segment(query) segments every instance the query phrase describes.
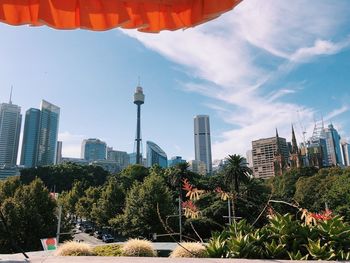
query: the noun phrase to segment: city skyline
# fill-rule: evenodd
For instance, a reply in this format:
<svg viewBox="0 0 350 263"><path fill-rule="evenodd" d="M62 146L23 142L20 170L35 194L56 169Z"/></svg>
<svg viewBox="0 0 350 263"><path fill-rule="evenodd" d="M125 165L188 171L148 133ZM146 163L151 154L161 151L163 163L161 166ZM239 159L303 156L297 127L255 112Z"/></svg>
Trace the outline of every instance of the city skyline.
<svg viewBox="0 0 350 263"><path fill-rule="evenodd" d="M143 108L142 138L158 142L170 157L180 155L189 160L194 159L192 131L192 117L198 114L205 114L211 117L213 161L234 153L244 155L251 141L273 135L269 127L277 127L282 137L288 138L290 123L294 124L297 140L301 140L304 125L308 138L312 133L314 119L320 119L322 114L327 123L333 122L344 139L349 137L349 89L350 77L348 73L350 53L349 1L339 0L335 6L331 0L319 0L317 5L303 1L286 2L273 0L262 1L248 0L243 2L234 10L213 21L193 29L157 34L143 34L133 31L113 30L105 32L69 31L58 31L44 27L14 27L0 25L3 37L0 46L0 54L4 62L0 67L0 101L8 101L11 84L15 87L13 101L24 110L36 107L36 102L44 98L63 108L59 138L63 143L63 156L79 157L81 140L96 137L117 149L132 152L135 133L135 107L130 101L139 77L147 95L147 103ZM23 48L22 42L29 43Z"/></svg>

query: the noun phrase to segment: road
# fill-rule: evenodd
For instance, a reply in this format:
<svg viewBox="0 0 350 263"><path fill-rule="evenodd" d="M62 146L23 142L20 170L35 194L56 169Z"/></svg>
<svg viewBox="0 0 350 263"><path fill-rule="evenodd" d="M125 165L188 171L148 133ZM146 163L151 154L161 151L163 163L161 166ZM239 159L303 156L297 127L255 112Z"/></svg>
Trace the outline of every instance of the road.
<svg viewBox="0 0 350 263"><path fill-rule="evenodd" d="M85 243L92 245L97 245L106 244L103 241L98 239L93 236L90 236L89 234L82 232L79 230L74 236L74 240L77 241L77 240L81 240Z"/></svg>

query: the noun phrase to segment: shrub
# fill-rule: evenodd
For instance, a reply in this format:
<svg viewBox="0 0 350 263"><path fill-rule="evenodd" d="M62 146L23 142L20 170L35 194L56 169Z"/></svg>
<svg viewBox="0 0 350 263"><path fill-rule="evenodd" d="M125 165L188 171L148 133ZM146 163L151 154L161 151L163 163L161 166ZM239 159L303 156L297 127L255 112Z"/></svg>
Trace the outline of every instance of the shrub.
<svg viewBox="0 0 350 263"><path fill-rule="evenodd" d="M111 245L107 245L97 246L93 248L93 251L95 255L100 256L121 256L122 254L122 250L120 245L113 244Z"/></svg>
<svg viewBox="0 0 350 263"><path fill-rule="evenodd" d="M269 224L261 228L254 229L242 221L229 227L221 233L214 233L207 246L208 257L225 258L271 259L312 260L350 260L350 225L343 221L341 217L337 216L333 217L329 211L321 214L316 214L303 210L303 221L294 219L290 214L282 215L277 214L269 218Z"/></svg>
<svg viewBox="0 0 350 263"><path fill-rule="evenodd" d="M180 243L182 244L178 245L170 255L170 257L175 258L201 258L206 257L206 247L199 243Z"/></svg>
<svg viewBox="0 0 350 263"><path fill-rule="evenodd" d="M151 242L146 240L134 239L130 239L123 245L121 249L122 251L122 256L139 257L153 257L157 255L155 250Z"/></svg>
<svg viewBox="0 0 350 263"><path fill-rule="evenodd" d="M92 256L95 254L94 253L91 246L88 245L83 243L79 243L74 241L70 241L61 245L56 252L56 255L59 256Z"/></svg>

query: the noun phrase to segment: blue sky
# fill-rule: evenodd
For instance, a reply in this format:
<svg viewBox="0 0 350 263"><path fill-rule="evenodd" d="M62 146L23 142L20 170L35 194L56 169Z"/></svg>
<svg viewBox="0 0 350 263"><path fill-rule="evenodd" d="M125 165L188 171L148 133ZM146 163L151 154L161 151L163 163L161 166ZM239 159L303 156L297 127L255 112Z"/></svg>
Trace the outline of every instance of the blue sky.
<svg viewBox="0 0 350 263"><path fill-rule="evenodd" d="M314 120L323 117L326 124L333 122L343 138L350 139L350 16L350 1L344 0L326 0L314 1L244 0L236 9L210 22L192 29L156 34L147 34L117 29L104 32L93 32L81 30L60 31L44 27L13 27L0 24L0 102L8 101L10 86L14 86L13 102L21 106L23 115L29 107L39 107L41 99L45 99L61 107L60 138L63 142L63 156L79 157L81 141L85 138L96 137L105 141L116 149L133 152L136 123L136 109L131 100L140 75L146 98L142 114L142 134L144 142L148 140L156 142L170 157L178 154L188 159L193 159L193 116L197 114L209 114L211 119L213 158L218 159L233 153L245 154L254 139L273 136L275 127L279 129L280 135L289 139L291 135L290 127L293 122L300 141L303 125L307 131L307 136L311 136Z"/></svg>

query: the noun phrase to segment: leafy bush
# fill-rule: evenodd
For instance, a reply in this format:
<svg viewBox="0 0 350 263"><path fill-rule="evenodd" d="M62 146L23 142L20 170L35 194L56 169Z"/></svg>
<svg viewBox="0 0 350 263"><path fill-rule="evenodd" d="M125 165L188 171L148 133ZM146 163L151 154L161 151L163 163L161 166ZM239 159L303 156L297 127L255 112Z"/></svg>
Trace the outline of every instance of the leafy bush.
<svg viewBox="0 0 350 263"><path fill-rule="evenodd" d="M113 244L111 245L107 245L97 246L93 248L93 251L95 255L100 256L121 256L122 254L122 250L120 245Z"/></svg>
<svg viewBox="0 0 350 263"><path fill-rule="evenodd" d="M123 245L121 249L122 251L122 256L139 257L153 257L157 255L155 250L151 242L146 240L134 239L130 239Z"/></svg>
<svg viewBox="0 0 350 263"><path fill-rule="evenodd" d="M202 244L198 243L180 243L182 244L178 245L170 255L170 257L175 258L202 258L207 256L206 249Z"/></svg>
<svg viewBox="0 0 350 263"><path fill-rule="evenodd" d="M330 213L316 214L310 213L304 210L302 221L294 219L292 215L281 215L277 214L269 218L269 224L261 228L255 229L243 220L230 226L228 229L220 233L214 233L210 241L207 246L207 252L209 257L224 258L274 259L280 259L303 260L309 259L316 260L350 260L350 228L349 224L343 222L342 218L338 216L332 217Z"/></svg>
<svg viewBox="0 0 350 263"><path fill-rule="evenodd" d="M88 245L83 243L79 243L74 241L70 241L61 245L56 252L56 255L59 256L91 256L95 255L93 251L91 246Z"/></svg>

